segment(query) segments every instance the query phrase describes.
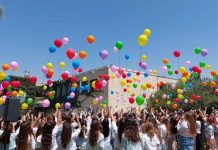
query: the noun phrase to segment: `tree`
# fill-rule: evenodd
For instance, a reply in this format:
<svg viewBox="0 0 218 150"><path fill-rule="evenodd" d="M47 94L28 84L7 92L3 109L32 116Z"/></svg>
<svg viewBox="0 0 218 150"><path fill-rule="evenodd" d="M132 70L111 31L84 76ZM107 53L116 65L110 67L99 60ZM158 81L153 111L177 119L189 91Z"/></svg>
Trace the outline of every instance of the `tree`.
<svg viewBox="0 0 218 150"><path fill-rule="evenodd" d="M0 4L0 17L2 17L4 12L3 8Z"/></svg>

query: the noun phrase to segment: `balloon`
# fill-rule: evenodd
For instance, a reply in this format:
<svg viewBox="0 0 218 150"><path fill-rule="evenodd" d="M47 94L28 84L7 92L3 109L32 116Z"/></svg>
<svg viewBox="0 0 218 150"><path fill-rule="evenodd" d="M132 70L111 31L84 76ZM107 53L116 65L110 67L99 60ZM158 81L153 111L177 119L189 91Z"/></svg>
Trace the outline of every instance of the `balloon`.
<svg viewBox="0 0 218 150"><path fill-rule="evenodd" d="M70 109L71 108L71 104L68 102L66 102L65 105L65 109Z"/></svg>
<svg viewBox="0 0 218 150"><path fill-rule="evenodd" d="M24 110L28 109L28 104L27 103L23 103L21 106L21 109Z"/></svg>
<svg viewBox="0 0 218 150"><path fill-rule="evenodd" d="M60 65L60 69L63 69L65 66L65 62L60 62L59 67Z"/></svg>
<svg viewBox="0 0 218 150"><path fill-rule="evenodd" d="M117 71L118 69L118 67L114 65L112 65L111 68L111 70L113 73Z"/></svg>
<svg viewBox="0 0 218 150"><path fill-rule="evenodd" d="M89 35L87 38L87 42L90 44L93 44L95 40L94 36L93 35Z"/></svg>
<svg viewBox="0 0 218 150"><path fill-rule="evenodd" d="M42 106L45 108L49 107L50 103L51 102L47 99L43 100Z"/></svg>
<svg viewBox="0 0 218 150"><path fill-rule="evenodd" d="M192 83L189 83L188 86L190 88L192 88L193 84L192 86Z"/></svg>
<svg viewBox="0 0 218 150"><path fill-rule="evenodd" d="M110 80L110 76L109 75L105 75L104 78L104 80L109 81Z"/></svg>
<svg viewBox="0 0 218 150"><path fill-rule="evenodd" d="M5 89L9 86L9 82L8 81L4 81L1 83L3 88Z"/></svg>
<svg viewBox="0 0 218 150"><path fill-rule="evenodd" d="M14 61L13 60L10 64L10 68L14 71L19 67L18 63Z"/></svg>
<svg viewBox="0 0 218 150"><path fill-rule="evenodd" d="M56 109L59 109L61 107L60 103L56 103L55 106Z"/></svg>
<svg viewBox="0 0 218 150"><path fill-rule="evenodd" d="M118 50L121 50L123 46L123 45L122 41L117 41L115 45Z"/></svg>
<svg viewBox="0 0 218 150"><path fill-rule="evenodd" d="M169 101L167 101L167 105L170 105L172 103Z"/></svg>
<svg viewBox="0 0 218 150"><path fill-rule="evenodd" d="M204 61L200 61L202 62L199 62L199 66L202 68L204 68L206 64Z"/></svg>
<svg viewBox="0 0 218 150"><path fill-rule="evenodd" d="M137 84L135 83L133 83L133 87L136 88L137 88Z"/></svg>
<svg viewBox="0 0 218 150"><path fill-rule="evenodd" d="M44 74L48 73L48 68L45 66L44 65L41 69L41 70Z"/></svg>
<svg viewBox="0 0 218 150"><path fill-rule="evenodd" d="M71 78L71 82L76 82L76 80L77 80L75 76L72 76Z"/></svg>
<svg viewBox="0 0 218 150"><path fill-rule="evenodd" d="M147 84L146 82L146 87L149 88L153 87L152 86L152 84L148 82Z"/></svg>
<svg viewBox="0 0 218 150"><path fill-rule="evenodd" d="M187 80L187 78L183 77L182 76L181 80L184 84Z"/></svg>
<svg viewBox="0 0 218 150"><path fill-rule="evenodd" d="M166 58L164 58L163 61L164 64L168 64L168 59Z"/></svg>
<svg viewBox="0 0 218 150"><path fill-rule="evenodd" d="M115 53L119 51L118 50L115 46L113 49L113 50Z"/></svg>
<svg viewBox="0 0 218 150"><path fill-rule="evenodd" d="M3 64L2 67L3 70L6 71L9 69L9 65L7 64Z"/></svg>
<svg viewBox="0 0 218 150"><path fill-rule="evenodd" d="M146 55L142 55L141 58L142 61L144 61L148 58L147 57Z"/></svg>
<svg viewBox="0 0 218 150"><path fill-rule="evenodd" d="M4 98L0 97L0 105L4 104L5 102L6 101L2 99Z"/></svg>
<svg viewBox="0 0 218 150"><path fill-rule="evenodd" d="M66 37L64 37L63 40L63 44L66 45L69 43L69 39Z"/></svg>
<svg viewBox="0 0 218 150"><path fill-rule="evenodd" d="M205 68L209 70L211 67L211 65L206 65L206 67Z"/></svg>
<svg viewBox="0 0 218 150"><path fill-rule="evenodd" d="M139 104L139 106L143 104L144 104L144 97L142 95L138 95L136 98L136 102L138 106Z"/></svg>
<svg viewBox="0 0 218 150"><path fill-rule="evenodd" d="M171 75L169 76L173 75L173 71L172 70L168 70L168 75Z"/></svg>
<svg viewBox="0 0 218 150"><path fill-rule="evenodd" d="M182 73L185 73L186 72L186 68L182 66L182 68L181 66L179 71Z"/></svg>
<svg viewBox="0 0 218 150"><path fill-rule="evenodd" d="M169 70L171 68L171 64L167 64L166 66Z"/></svg>
<svg viewBox="0 0 218 150"><path fill-rule="evenodd" d="M168 67L164 66L163 65L162 70L165 74L167 72L167 68Z"/></svg>
<svg viewBox="0 0 218 150"><path fill-rule="evenodd" d="M210 81L210 87L212 88L216 87L216 82L212 81L211 83Z"/></svg>
<svg viewBox="0 0 218 150"><path fill-rule="evenodd" d="M166 99L167 97L166 93L165 95L164 93L162 96L163 99Z"/></svg>
<svg viewBox="0 0 218 150"><path fill-rule="evenodd" d="M190 61L186 61L185 64L187 66L188 66L192 63Z"/></svg>
<svg viewBox="0 0 218 150"><path fill-rule="evenodd" d="M121 76L124 72L124 69L123 68L119 68L118 71L118 72Z"/></svg>
<svg viewBox="0 0 218 150"><path fill-rule="evenodd" d="M126 60L129 60L130 56L126 54L125 57Z"/></svg>
<svg viewBox="0 0 218 150"><path fill-rule="evenodd" d="M157 75L157 70L153 70L153 75L157 76L155 75Z"/></svg>
<svg viewBox="0 0 218 150"><path fill-rule="evenodd" d="M120 82L121 87L122 86L125 86L126 82L125 78L124 80L123 78Z"/></svg>
<svg viewBox="0 0 218 150"><path fill-rule="evenodd" d="M145 35L140 35L138 38L138 44L141 46L145 46L148 40L147 36Z"/></svg>
<svg viewBox="0 0 218 150"><path fill-rule="evenodd" d="M107 84L107 81L106 80L102 80L102 85L104 88Z"/></svg>
<svg viewBox="0 0 218 150"><path fill-rule="evenodd" d="M6 78L6 74L5 73L0 71L0 81L4 80Z"/></svg>
<svg viewBox="0 0 218 150"><path fill-rule="evenodd" d="M55 53L56 51L56 47L54 46L50 46L49 49L50 54L51 53Z"/></svg>
<svg viewBox="0 0 218 150"><path fill-rule="evenodd" d="M144 32L144 36L145 34L148 38L150 36L151 32L151 30L149 29L145 29Z"/></svg>
<svg viewBox="0 0 218 150"><path fill-rule="evenodd" d="M202 49L201 52L201 54L204 58L208 53L208 51L206 49Z"/></svg>
<svg viewBox="0 0 218 150"><path fill-rule="evenodd" d="M47 69L52 69L53 68L53 64L50 62L46 64Z"/></svg>
<svg viewBox="0 0 218 150"><path fill-rule="evenodd" d="M135 102L135 99L132 97L129 98L129 103L132 104Z"/></svg>
<svg viewBox="0 0 218 150"><path fill-rule="evenodd" d="M217 72L216 74L216 70L212 70L211 73L211 74L213 77L216 76Z"/></svg>
<svg viewBox="0 0 218 150"><path fill-rule="evenodd" d="M96 80L95 84L95 88L98 90L100 90L102 87L102 81L100 80Z"/></svg>
<svg viewBox="0 0 218 150"><path fill-rule="evenodd" d="M200 96L196 96L196 100L200 101L199 100L202 98Z"/></svg>
<svg viewBox="0 0 218 150"><path fill-rule="evenodd" d="M104 60L108 57L108 53L107 50L103 50L99 52L100 57Z"/></svg>
<svg viewBox="0 0 218 150"><path fill-rule="evenodd" d="M158 104L159 100L157 98L155 101L155 104Z"/></svg>
<svg viewBox="0 0 218 150"><path fill-rule="evenodd" d="M149 74L148 73L144 73L144 77L148 77Z"/></svg>
<svg viewBox="0 0 218 150"><path fill-rule="evenodd" d="M178 107L177 104L173 104L172 107L175 111Z"/></svg>
<svg viewBox="0 0 218 150"><path fill-rule="evenodd" d="M116 75L115 74L111 74L111 78L114 79L115 79Z"/></svg>
<svg viewBox="0 0 218 150"><path fill-rule="evenodd" d="M148 69L147 68L147 63L145 62L141 62L141 63L140 67L144 70Z"/></svg>
<svg viewBox="0 0 218 150"><path fill-rule="evenodd" d="M65 72L61 74L61 76L63 80L67 80L68 78L68 74L69 73Z"/></svg>
<svg viewBox="0 0 218 150"><path fill-rule="evenodd" d="M215 95L218 95L218 89L215 89L214 92Z"/></svg>
<svg viewBox="0 0 218 150"><path fill-rule="evenodd" d="M179 50L175 50L173 54L174 56L178 58L179 56L180 58L180 51Z"/></svg>
<svg viewBox="0 0 218 150"><path fill-rule="evenodd" d="M175 83L174 85L173 83L171 86L172 89L175 89L176 87Z"/></svg>
<svg viewBox="0 0 218 150"><path fill-rule="evenodd" d="M11 93L12 97L16 97L17 95L17 91L14 91Z"/></svg>
<svg viewBox="0 0 218 150"><path fill-rule="evenodd" d="M69 48L66 52L66 54L69 59L73 59L75 55L75 51L71 48Z"/></svg>
<svg viewBox="0 0 218 150"><path fill-rule="evenodd" d="M86 53L85 51L81 51L79 52L79 56L81 59L85 59L87 54Z"/></svg>
<svg viewBox="0 0 218 150"><path fill-rule="evenodd" d="M32 76L31 78L30 76L30 81L32 84L36 84L37 80L37 77L36 76Z"/></svg>
<svg viewBox="0 0 218 150"><path fill-rule="evenodd" d="M85 82L87 81L87 77L82 77L82 81Z"/></svg>
<svg viewBox="0 0 218 150"><path fill-rule="evenodd" d="M149 76L150 74L151 76L153 72L150 68L148 71Z"/></svg>
<svg viewBox="0 0 218 150"><path fill-rule="evenodd" d="M73 98L75 97L75 93L71 92L70 94L70 98L74 99Z"/></svg>
<svg viewBox="0 0 218 150"><path fill-rule="evenodd" d="M93 104L94 105L95 105L99 102L95 99L94 98L92 102Z"/></svg>
<svg viewBox="0 0 218 150"><path fill-rule="evenodd" d="M72 65L74 69L78 69L80 65L79 61L75 60L74 60L72 64Z"/></svg>
<svg viewBox="0 0 218 150"><path fill-rule="evenodd" d="M28 104L31 105L33 101L33 99L32 98L28 98L27 101Z"/></svg>
<svg viewBox="0 0 218 150"><path fill-rule="evenodd" d="M44 92L45 91L47 90L47 86L45 84L43 87Z"/></svg>
<svg viewBox="0 0 218 150"><path fill-rule="evenodd" d="M141 84L141 89L144 91L147 89L146 84Z"/></svg>
<svg viewBox="0 0 218 150"><path fill-rule="evenodd" d="M21 90L18 92L20 96L24 96L24 91Z"/></svg>
<svg viewBox="0 0 218 150"><path fill-rule="evenodd" d="M61 39L57 39L54 41L54 45L58 48L60 48L62 46L62 42Z"/></svg>
<svg viewBox="0 0 218 150"><path fill-rule="evenodd" d="M195 48L195 54L197 54L197 55L201 53L201 49L199 48Z"/></svg>
<svg viewBox="0 0 218 150"><path fill-rule="evenodd" d="M119 94L119 90L116 90L115 93L118 94Z"/></svg>

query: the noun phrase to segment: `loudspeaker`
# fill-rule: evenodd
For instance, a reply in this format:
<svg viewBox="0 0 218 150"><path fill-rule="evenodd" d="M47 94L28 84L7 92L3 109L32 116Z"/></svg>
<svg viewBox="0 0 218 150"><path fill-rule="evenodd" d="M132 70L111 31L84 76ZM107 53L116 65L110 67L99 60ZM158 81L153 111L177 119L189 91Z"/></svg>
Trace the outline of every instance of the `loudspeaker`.
<svg viewBox="0 0 218 150"><path fill-rule="evenodd" d="M11 97L7 98L5 104L4 108L3 117L4 121L9 121L13 122L18 121L19 114L20 104L20 99L18 98L9 98Z"/></svg>

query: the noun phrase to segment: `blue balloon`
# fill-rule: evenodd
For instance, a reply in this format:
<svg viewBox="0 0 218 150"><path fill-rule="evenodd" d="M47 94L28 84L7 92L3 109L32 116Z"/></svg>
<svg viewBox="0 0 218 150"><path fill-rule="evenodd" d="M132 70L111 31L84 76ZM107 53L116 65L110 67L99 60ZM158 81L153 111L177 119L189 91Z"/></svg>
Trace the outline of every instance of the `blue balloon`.
<svg viewBox="0 0 218 150"><path fill-rule="evenodd" d="M173 94L172 93L168 95L170 96L168 97L173 98Z"/></svg>
<svg viewBox="0 0 218 150"><path fill-rule="evenodd" d="M50 54L51 53L55 53L56 51L56 47L54 46L50 46L49 49Z"/></svg>
<svg viewBox="0 0 218 150"><path fill-rule="evenodd" d="M112 96L114 93L114 91L111 91Z"/></svg>
<svg viewBox="0 0 218 150"><path fill-rule="evenodd" d="M71 98L68 94L67 99L71 99Z"/></svg>
<svg viewBox="0 0 218 150"><path fill-rule="evenodd" d="M70 91L75 93L76 89L73 87L71 87Z"/></svg>
<svg viewBox="0 0 218 150"><path fill-rule="evenodd" d="M190 88L192 88L192 83L189 83L188 86Z"/></svg>
<svg viewBox="0 0 218 150"><path fill-rule="evenodd" d="M85 89L85 87L84 86L80 86L80 90L82 93Z"/></svg>
<svg viewBox="0 0 218 150"><path fill-rule="evenodd" d="M125 55L125 59L127 60L131 57L129 55Z"/></svg>
<svg viewBox="0 0 218 150"><path fill-rule="evenodd" d="M131 73L129 71L127 74L127 77L131 77Z"/></svg>
<svg viewBox="0 0 218 150"><path fill-rule="evenodd" d="M89 89L89 84L87 85L85 85L85 90L88 91Z"/></svg>
<svg viewBox="0 0 218 150"><path fill-rule="evenodd" d="M10 77L8 76L3 80L10 82Z"/></svg>
<svg viewBox="0 0 218 150"><path fill-rule="evenodd" d="M192 67L191 68L190 66L189 71L192 72Z"/></svg>
<svg viewBox="0 0 218 150"><path fill-rule="evenodd" d="M149 74L148 73L144 73L144 77L148 77Z"/></svg>
<svg viewBox="0 0 218 150"><path fill-rule="evenodd" d="M80 65L79 61L75 60L76 61L73 61L72 65L74 69L78 69Z"/></svg>

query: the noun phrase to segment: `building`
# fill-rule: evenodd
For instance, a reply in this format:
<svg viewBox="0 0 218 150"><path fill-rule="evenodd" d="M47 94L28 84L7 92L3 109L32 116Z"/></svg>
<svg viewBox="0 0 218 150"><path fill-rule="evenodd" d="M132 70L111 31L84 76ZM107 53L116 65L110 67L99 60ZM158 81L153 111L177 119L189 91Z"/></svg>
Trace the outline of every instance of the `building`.
<svg viewBox="0 0 218 150"><path fill-rule="evenodd" d="M100 68L84 72L77 75L76 74L77 79L77 83L79 86L77 89L76 96L72 99L68 99L67 101L67 97L70 93L70 89L72 85L70 81L64 84L63 83L59 83L57 84L55 89L56 93L56 99L60 101L60 102L64 102L68 101L69 102L75 107L89 108L91 106L95 109L99 109L100 107L100 101L97 105L93 105L93 99L102 96L103 100L107 100L107 105L112 107L116 109L122 109L120 108L126 109L132 107L137 107L137 103L131 104L129 102L129 96L130 96L134 93L136 96L140 94L146 93L146 97L148 98L151 94L156 92L158 90L157 83L161 81L165 83L175 83L178 81L177 80L170 78L158 76L155 76L151 75L147 77L144 77L144 72L140 72L140 75L136 76L136 71L127 69L124 69L126 74L131 72L131 77L127 78L132 79L132 83L137 83L137 88L135 88L131 85L126 92L123 91L124 87L120 86L120 81L123 79L122 76L118 79L119 78L110 79L105 87L104 87L99 91L95 91L91 86L93 81L98 80L100 74L112 76L114 76L110 66L106 66ZM141 84L146 84L147 82L151 83L153 87L145 90L143 91L141 87ZM82 85L90 85L90 87L88 91L82 92L78 90L80 86L84 86ZM87 77L88 81L84 82L82 82L82 77ZM140 79L140 83L136 81L136 78ZM141 106L142 107L146 107L146 103L145 101L145 105ZM135 81L133 79L134 77Z"/></svg>

